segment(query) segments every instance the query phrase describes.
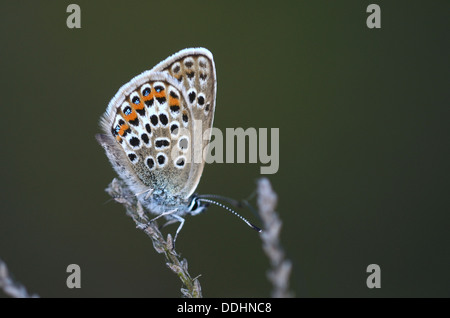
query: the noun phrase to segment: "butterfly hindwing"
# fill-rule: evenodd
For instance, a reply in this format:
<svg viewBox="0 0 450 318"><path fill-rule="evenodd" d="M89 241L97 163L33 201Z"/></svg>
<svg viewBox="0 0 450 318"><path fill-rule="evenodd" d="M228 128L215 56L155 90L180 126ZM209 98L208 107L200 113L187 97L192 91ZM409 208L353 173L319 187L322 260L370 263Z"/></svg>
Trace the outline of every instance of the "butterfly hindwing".
<svg viewBox="0 0 450 318"><path fill-rule="evenodd" d="M190 126L190 134L193 140L191 151L191 157L192 165L189 180L184 189L184 195L188 197L195 191L201 176L204 166L204 153L205 149L209 143L214 116L216 95L216 78L214 61L211 53L207 50L203 48L197 48L193 49L186 49L179 52L170 57L156 66L153 70L158 72L162 72L171 76L184 87L187 97L187 105L193 120Z"/></svg>

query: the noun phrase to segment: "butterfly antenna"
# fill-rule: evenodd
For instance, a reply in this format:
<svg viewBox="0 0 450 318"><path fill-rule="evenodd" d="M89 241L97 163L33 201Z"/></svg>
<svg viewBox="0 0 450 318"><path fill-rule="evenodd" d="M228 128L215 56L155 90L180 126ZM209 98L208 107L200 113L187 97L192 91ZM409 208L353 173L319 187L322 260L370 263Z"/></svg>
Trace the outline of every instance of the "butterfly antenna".
<svg viewBox="0 0 450 318"><path fill-rule="evenodd" d="M223 208L227 210L238 217L243 221L249 226L258 232L261 232L262 230L248 221L247 219L243 217L239 214L230 208L216 201L206 198L203 196L199 198L198 197L198 201L201 201L216 205Z"/></svg>
<svg viewBox="0 0 450 318"><path fill-rule="evenodd" d="M219 195L211 194L203 194L198 197L201 198L210 198L219 200L224 201L230 204L234 207L237 208L241 208L245 207L248 208L260 221L260 218L254 207L248 202L254 196L255 192L249 197L249 198L241 200L237 200Z"/></svg>

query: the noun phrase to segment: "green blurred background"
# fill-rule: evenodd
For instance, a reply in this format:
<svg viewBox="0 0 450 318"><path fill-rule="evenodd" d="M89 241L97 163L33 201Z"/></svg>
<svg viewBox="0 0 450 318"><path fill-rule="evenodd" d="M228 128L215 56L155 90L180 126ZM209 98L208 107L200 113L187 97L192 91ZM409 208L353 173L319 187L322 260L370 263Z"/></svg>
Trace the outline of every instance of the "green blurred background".
<svg viewBox="0 0 450 318"><path fill-rule="evenodd" d="M290 284L297 297L450 297L449 203L449 1L75 1L81 8L81 29L66 28L66 8L73 1L2 1L0 5L0 51L2 107L1 205L0 220L0 257L7 263L15 278L43 297L180 297L180 280L166 268L163 256L155 252L149 239L133 225L121 205L109 201L104 189L115 175L101 147L95 142L99 118L121 84L182 48L204 46L214 54L218 79L218 88L215 127L280 128L280 170L269 177L279 197L278 210L283 221L282 242L294 265ZM265 276L269 266L257 234L224 210L214 206L202 215L188 218L176 247L188 261L191 275L202 275L200 279L205 297L269 297L271 288ZM244 199L254 190L261 164L207 164L197 191ZM381 289L373 290L366 288L366 267L373 262L381 267ZM81 266L82 289L68 290L66 266L73 263ZM380 5L382 29L367 29L367 5L375 2ZM256 222L248 210L239 212ZM174 233L175 225L164 230Z"/></svg>

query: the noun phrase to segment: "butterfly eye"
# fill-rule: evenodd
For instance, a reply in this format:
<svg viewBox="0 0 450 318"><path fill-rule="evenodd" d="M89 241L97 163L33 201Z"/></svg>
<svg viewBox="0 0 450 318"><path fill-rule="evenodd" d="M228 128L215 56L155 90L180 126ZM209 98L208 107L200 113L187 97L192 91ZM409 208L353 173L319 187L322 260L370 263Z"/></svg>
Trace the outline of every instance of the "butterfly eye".
<svg viewBox="0 0 450 318"><path fill-rule="evenodd" d="M203 201L203 199L198 199L198 198L194 196L191 201L188 207L188 211L189 210L191 215L195 215L200 213L206 209L209 205L209 203Z"/></svg>
<svg viewBox="0 0 450 318"><path fill-rule="evenodd" d="M190 205L190 210L193 211L195 211L198 207L198 202L195 198L192 202L191 207Z"/></svg>

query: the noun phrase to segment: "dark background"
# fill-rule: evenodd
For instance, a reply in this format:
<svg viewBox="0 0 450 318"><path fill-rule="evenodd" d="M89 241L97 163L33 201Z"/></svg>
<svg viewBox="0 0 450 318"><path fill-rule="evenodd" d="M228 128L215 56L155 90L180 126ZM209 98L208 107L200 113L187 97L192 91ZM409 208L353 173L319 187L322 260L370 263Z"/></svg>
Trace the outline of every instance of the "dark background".
<svg viewBox="0 0 450 318"><path fill-rule="evenodd" d="M109 201L104 189L115 175L94 135L99 132L98 119L120 86L182 48L204 46L214 54L219 85L214 127L280 128L280 170L269 177L279 197L278 211L284 223L281 240L294 265L290 284L297 297L450 297L449 171L449 1L75 1L81 8L81 29L66 28L66 8L73 1L2 1L0 5L0 69L2 124L0 254L18 281L43 297L180 297L180 280L166 268L163 256L155 252L149 239L126 217L122 205ZM176 246L188 260L191 275L201 275L200 279L205 297L269 297L271 288L265 276L269 266L257 234L223 209L213 207L200 216L188 218ZM214 193L234 198L245 198L254 190L261 164L207 164L197 192ZM66 288L66 266L73 263L81 266L82 289L72 290ZM373 290L366 288L366 267L373 263L381 266L381 289ZM366 7L371 3L380 4L382 29L368 29ZM255 221L249 210L239 212ZM174 233L175 225L165 230Z"/></svg>

